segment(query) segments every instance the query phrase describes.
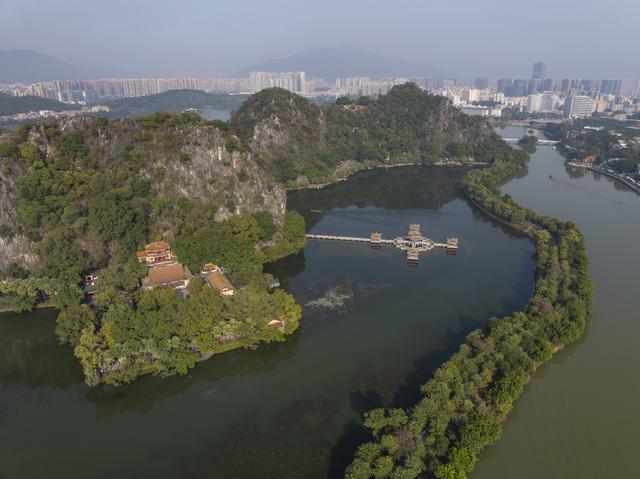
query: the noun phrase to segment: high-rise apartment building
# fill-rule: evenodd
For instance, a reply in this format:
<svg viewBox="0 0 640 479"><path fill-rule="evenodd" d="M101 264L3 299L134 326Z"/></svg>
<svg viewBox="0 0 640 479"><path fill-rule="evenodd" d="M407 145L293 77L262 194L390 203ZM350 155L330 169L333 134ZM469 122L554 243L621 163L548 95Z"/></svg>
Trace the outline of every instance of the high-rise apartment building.
<svg viewBox="0 0 640 479"><path fill-rule="evenodd" d="M532 94L534 95L529 95L527 99L527 113L533 113L541 111L542 97L542 95L536 94Z"/></svg>
<svg viewBox="0 0 640 479"><path fill-rule="evenodd" d="M525 79L515 79L511 91L511 96L519 97L527 95L529 91L529 81Z"/></svg>
<svg viewBox="0 0 640 479"><path fill-rule="evenodd" d="M541 84L540 91L554 91L556 87L556 81L550 78L546 79L542 80Z"/></svg>
<svg viewBox="0 0 640 479"><path fill-rule="evenodd" d="M250 72L250 88L255 93L268 88L276 87L285 89L297 93L302 93L306 91L305 84L305 72Z"/></svg>
<svg viewBox="0 0 640 479"><path fill-rule="evenodd" d="M577 95L573 96L569 96L565 99L564 110L565 116L569 118L579 118L590 117L593 111L594 103L593 99L588 96Z"/></svg>
<svg viewBox="0 0 640 479"><path fill-rule="evenodd" d="M489 79L487 78L476 78L474 87L479 90L484 90L489 88Z"/></svg>
<svg viewBox="0 0 640 479"><path fill-rule="evenodd" d="M528 94L534 94L543 91L542 88L542 80L540 79L533 79L528 81Z"/></svg>
<svg viewBox="0 0 640 479"><path fill-rule="evenodd" d="M480 100L480 90L478 89L465 89L461 91L461 100L469 104L476 102Z"/></svg>
<svg viewBox="0 0 640 479"><path fill-rule="evenodd" d="M513 84L513 80L511 79L499 79L497 82L497 92L503 93L506 95L511 95L511 91Z"/></svg>
<svg viewBox="0 0 640 479"><path fill-rule="evenodd" d="M623 80L619 79L608 79L606 80L602 80L600 88L600 92L604 94L612 94L617 96L621 95L623 83Z"/></svg>
<svg viewBox="0 0 640 479"><path fill-rule="evenodd" d="M544 80L546 77L546 65L542 62L535 62L533 65L532 75L532 79L535 80Z"/></svg>
<svg viewBox="0 0 640 479"><path fill-rule="evenodd" d="M554 94L533 94L528 96L527 101L527 113L544 112L550 112L554 111L559 104L561 100Z"/></svg>
<svg viewBox="0 0 640 479"><path fill-rule="evenodd" d="M413 82L421 88L428 91L432 90L435 88L436 82L434 78L426 77L419 77L417 78L412 78L411 81Z"/></svg>
<svg viewBox="0 0 640 479"><path fill-rule="evenodd" d="M202 90L212 92L222 92L226 93L247 92L249 88L248 78L134 78L128 79L71 80L56 80L53 84L52 92L54 97L61 101L73 101L86 100L93 101L103 98L137 97L157 94L172 90Z"/></svg>

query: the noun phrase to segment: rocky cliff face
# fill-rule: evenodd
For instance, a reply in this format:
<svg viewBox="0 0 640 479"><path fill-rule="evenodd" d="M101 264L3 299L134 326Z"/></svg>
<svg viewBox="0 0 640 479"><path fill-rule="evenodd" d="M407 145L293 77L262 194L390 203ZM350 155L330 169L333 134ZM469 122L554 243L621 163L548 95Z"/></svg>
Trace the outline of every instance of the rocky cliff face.
<svg viewBox="0 0 640 479"><path fill-rule="evenodd" d="M248 99L234 115L231 124L232 129L261 159L281 182L295 179L304 168L318 160L318 155L326 147L326 120L323 110L304 98L282 89L274 88L265 90Z"/></svg>
<svg viewBox="0 0 640 479"><path fill-rule="evenodd" d="M176 132L183 143L181 153L188 155L189 159L185 161L168 161L160 156L155 156L144 167L143 174L160 194L171 198L184 197L194 200L198 199L218 206L215 218L218 222L235 214L248 214L260 211L269 211L277 221L281 222L284 216L286 197L284 191L265 170L259 167L250 153L236 151L230 152L225 148L225 140L218 130L210 128L180 129Z"/></svg>
<svg viewBox="0 0 640 479"><path fill-rule="evenodd" d="M2 167L0 171L0 225L2 225L4 231L0 238L0 270L6 269L11 263L15 263L24 268L31 268L39 265L39 259L35 252L34 244L23 235L18 233L17 208L17 193L15 183L15 179L23 172L19 165L9 165L5 160L0 160Z"/></svg>
<svg viewBox="0 0 640 479"><path fill-rule="evenodd" d="M275 182L272 176L258 165L250 152L239 151L236 146L225 146L230 136L214 126L195 124L165 124L151 128L139 119L126 119L113 122L104 127L97 126L93 119L74 119L60 124L60 129L66 133L81 132L89 151L88 156L97 160L107 169L126 151L139 155L141 164L140 175L150 182L151 187L160 195L176 201L180 198L203 202L216 209L215 219L219 221L236 214L249 214L259 211L269 211L277 222L281 222L284 217L286 198L283 188ZM43 128L37 128L30 136L30 140L39 146L48 157L55 157L58 153L55 146L48 138Z"/></svg>
<svg viewBox="0 0 640 479"><path fill-rule="evenodd" d="M121 168L125 171L134 170L138 176L148 181L153 197L161 197L172 207L186 201L200 205L200 210L212 211L215 220L220 221L237 214L250 214L260 211L270 212L276 223L281 224L284 218L286 203L285 191L268 172L256 163L254 154L238 147L239 141L224 130L202 121L181 120L175 116L159 116L157 121L138 118L107 122L90 118L76 118L58 123L54 126L34 126L28 133L26 142L37 146L44 162L50 165L63 160L70 163L62 168L78 172L108 171ZM9 230L19 230L17 214L18 193L16 187L16 179L35 168L28 160L0 158L3 168L0 177L0 224L4 233L0 239L0 270L15 262L24 267L31 267L39 263L33 244L22 235L5 234ZM176 232L176 207L173 217L158 214L151 223L153 236L161 236L171 239ZM91 254L93 237L81 238L77 242ZM61 138L71 139L63 145Z"/></svg>

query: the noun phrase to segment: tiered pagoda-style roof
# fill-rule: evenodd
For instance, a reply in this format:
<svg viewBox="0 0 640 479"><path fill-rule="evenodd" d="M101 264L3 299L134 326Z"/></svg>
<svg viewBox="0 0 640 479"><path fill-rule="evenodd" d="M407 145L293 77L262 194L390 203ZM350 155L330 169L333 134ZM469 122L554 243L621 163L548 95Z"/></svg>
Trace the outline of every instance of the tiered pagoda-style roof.
<svg viewBox="0 0 640 479"><path fill-rule="evenodd" d="M370 238L370 242L373 243L380 243L382 240L382 234L377 232L373 232L375 233L371 233Z"/></svg>
<svg viewBox="0 0 640 479"><path fill-rule="evenodd" d="M408 235L407 235L410 240L414 242L420 241L423 237L423 236L420 230L420 224L411 224L408 231Z"/></svg>

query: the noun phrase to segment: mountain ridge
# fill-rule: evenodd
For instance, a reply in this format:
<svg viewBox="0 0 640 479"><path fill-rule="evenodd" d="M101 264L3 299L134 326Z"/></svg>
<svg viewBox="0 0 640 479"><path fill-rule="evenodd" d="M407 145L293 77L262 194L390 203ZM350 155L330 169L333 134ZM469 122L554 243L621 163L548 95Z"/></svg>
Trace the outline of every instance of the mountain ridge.
<svg viewBox="0 0 640 479"><path fill-rule="evenodd" d="M234 76L248 76L251 71L303 71L310 77L317 77L332 80L339 77L360 76L378 77L389 76L422 76L445 77L450 76L447 72L432 66L419 64L397 58L374 53L359 47L346 45L337 47L313 47L285 57L266 60L237 71Z"/></svg>
<svg viewBox="0 0 640 479"><path fill-rule="evenodd" d="M32 83L44 81L71 79L93 79L104 77L113 76L110 72L76 65L32 49L0 49L0 83L8 84L15 83Z"/></svg>

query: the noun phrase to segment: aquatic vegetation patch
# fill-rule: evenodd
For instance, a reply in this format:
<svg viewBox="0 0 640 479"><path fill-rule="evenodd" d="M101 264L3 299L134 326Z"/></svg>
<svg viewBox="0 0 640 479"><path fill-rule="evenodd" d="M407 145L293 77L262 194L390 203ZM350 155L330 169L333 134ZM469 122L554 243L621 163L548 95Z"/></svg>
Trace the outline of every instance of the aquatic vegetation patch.
<svg viewBox="0 0 640 479"><path fill-rule="evenodd" d="M345 288L341 286L328 288L323 296L313 300L306 302L305 306L311 308L322 308L332 310L337 310L343 308L349 300L353 299L353 293Z"/></svg>

